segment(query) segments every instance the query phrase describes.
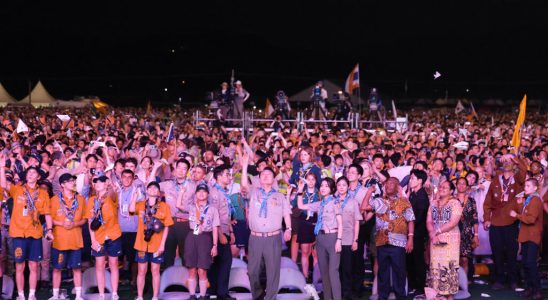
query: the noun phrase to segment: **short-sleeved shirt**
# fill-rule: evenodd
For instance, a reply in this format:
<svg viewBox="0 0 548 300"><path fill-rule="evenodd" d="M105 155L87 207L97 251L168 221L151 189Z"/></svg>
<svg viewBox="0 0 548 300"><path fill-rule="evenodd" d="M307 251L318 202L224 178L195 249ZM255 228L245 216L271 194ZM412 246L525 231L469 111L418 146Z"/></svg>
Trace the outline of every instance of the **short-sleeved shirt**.
<svg viewBox="0 0 548 300"><path fill-rule="evenodd" d="M220 226L219 214L216 207L212 205L208 204L204 205L198 205L198 207L194 204L188 205L189 217L189 221L190 229L194 230L196 225L199 224L199 233L206 232L212 232L214 227Z"/></svg>
<svg viewBox="0 0 548 300"><path fill-rule="evenodd" d="M335 199L334 199L325 204L323 209L321 219L322 217L322 226L321 230L331 230L338 229L338 225L337 221L336 216L342 214L341 209L339 205ZM319 214L321 209L322 201L311 203L313 204L308 204L309 211L318 212L318 218L320 218Z"/></svg>
<svg viewBox="0 0 548 300"><path fill-rule="evenodd" d="M415 218L411 204L406 198L398 197L390 200L387 195L384 197L378 197L371 200L370 204L374 210L376 215L376 246L391 245L401 247L405 247L407 242L408 227L408 223L415 220Z"/></svg>
<svg viewBox="0 0 548 300"><path fill-rule="evenodd" d="M360 206L355 198L349 198L345 203L343 198L338 203L342 211L342 224L343 228L342 241L342 245L352 245L354 240L354 236L355 222L363 220L362 214L360 212Z"/></svg>
<svg viewBox="0 0 548 300"><path fill-rule="evenodd" d="M260 187L252 186L249 193L249 201L248 220L251 231L265 233L273 232L281 229L283 217L291 215L291 207L287 198L282 194L274 190L267 198L267 205L266 218L264 215L260 215L261 211L261 204L265 195L269 195Z"/></svg>
<svg viewBox="0 0 548 300"><path fill-rule="evenodd" d="M85 200L82 196L75 193L75 197L69 198L61 193L60 193L51 198L50 205L51 216L53 221L64 222L67 220L71 220L75 223L85 219L84 215L86 211L86 204ZM53 226L53 233L54 237L53 244L53 248L60 250L77 250L83 248L83 243L82 230L81 226L76 226L68 230L61 226ZM63 198L63 203L59 198L60 194Z"/></svg>
<svg viewBox="0 0 548 300"><path fill-rule="evenodd" d="M349 187L348 193L357 201L358 205L361 205L362 202L365 197L368 187L364 187L362 184L358 183L358 186L353 190L352 191Z"/></svg>
<svg viewBox="0 0 548 300"><path fill-rule="evenodd" d="M188 212L179 210L176 205L177 200L179 191L184 191L183 200L183 206L186 207L191 203L191 200L195 193L196 185L193 181L186 179L184 182L180 183L175 180L168 180L160 183L160 187L165 196L166 202L170 209L173 218L179 218L188 219Z"/></svg>
<svg viewBox="0 0 548 300"><path fill-rule="evenodd" d="M210 205L215 207L218 211L220 222L220 230L223 234L228 235L230 234L231 210L229 204L230 198L227 199L224 193L214 186L209 186L209 201ZM228 191L224 191L226 192L228 197Z"/></svg>
<svg viewBox="0 0 548 300"><path fill-rule="evenodd" d="M158 202L154 207L155 211L153 217L159 220L163 223L164 227L163 231L158 233L154 233L151 238L149 242L144 241L144 232L146 228L145 219L146 207L145 207L147 200L137 203L136 204L134 214L138 215L138 227L136 240L134 246L134 248L138 251L153 253L157 251L161 245L162 238L164 229L165 231L168 227L174 224L169 206L164 202Z"/></svg>
<svg viewBox="0 0 548 300"><path fill-rule="evenodd" d="M46 190L40 189L37 186L33 189L26 185L12 185L10 191L10 195L13 199L13 206L9 230L9 235L13 238L25 238L29 237L37 239L42 238L43 234L43 229L38 215L46 215L50 214L50 199ZM31 198L35 209L34 210L27 206L27 197Z"/></svg>
<svg viewBox="0 0 548 300"><path fill-rule="evenodd" d="M106 239L115 240L119 238L122 234L121 229L118 222L118 206L117 202L113 196L107 194L102 203L101 208L102 217L104 224L95 231L94 230L95 238L102 245ZM94 219L95 215L95 202L97 198L96 194L88 199L86 207L86 211L85 218L89 221Z"/></svg>
<svg viewBox="0 0 548 300"><path fill-rule="evenodd" d="M129 187L122 187L118 190L117 194L118 210L118 221L122 232L137 232L138 224L138 217L129 213L129 208L134 189L137 189L137 197L136 201L139 202L143 200L145 195L138 186L132 185Z"/></svg>

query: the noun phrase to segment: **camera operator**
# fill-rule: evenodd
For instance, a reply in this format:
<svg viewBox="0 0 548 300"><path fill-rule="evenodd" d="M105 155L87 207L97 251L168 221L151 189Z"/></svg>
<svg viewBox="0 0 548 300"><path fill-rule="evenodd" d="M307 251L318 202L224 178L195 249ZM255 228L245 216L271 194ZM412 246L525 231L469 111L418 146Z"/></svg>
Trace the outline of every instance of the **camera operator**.
<svg viewBox="0 0 548 300"><path fill-rule="evenodd" d="M314 118L317 116L323 120L326 120L326 103L328 96L327 90L323 86L323 82L319 80L313 89L310 99L314 102L313 103L312 117Z"/></svg>
<svg viewBox="0 0 548 300"><path fill-rule="evenodd" d="M333 118L333 120L348 120L348 115L352 110L352 103L351 105L349 94L345 92L339 91L338 93L333 95L333 100L335 100L336 106L336 112Z"/></svg>
<svg viewBox="0 0 548 300"><path fill-rule="evenodd" d="M290 106L289 105L288 98L284 91L282 90L281 90L276 93L276 115L280 115L281 116L283 120L285 120L289 119Z"/></svg>

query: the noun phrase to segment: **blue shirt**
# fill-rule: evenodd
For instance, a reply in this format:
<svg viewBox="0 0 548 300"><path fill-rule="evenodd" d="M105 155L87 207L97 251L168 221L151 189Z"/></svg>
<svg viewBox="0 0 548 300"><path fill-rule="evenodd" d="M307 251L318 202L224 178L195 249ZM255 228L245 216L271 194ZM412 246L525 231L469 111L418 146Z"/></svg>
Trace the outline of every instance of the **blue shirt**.
<svg viewBox="0 0 548 300"><path fill-rule="evenodd" d="M137 232L138 226L138 215L129 215L129 206L131 201L131 197L134 189L139 187L132 185L131 187L127 188L122 187L118 192L118 221L122 232ZM141 192L143 191L139 189L137 201L142 201L145 195Z"/></svg>

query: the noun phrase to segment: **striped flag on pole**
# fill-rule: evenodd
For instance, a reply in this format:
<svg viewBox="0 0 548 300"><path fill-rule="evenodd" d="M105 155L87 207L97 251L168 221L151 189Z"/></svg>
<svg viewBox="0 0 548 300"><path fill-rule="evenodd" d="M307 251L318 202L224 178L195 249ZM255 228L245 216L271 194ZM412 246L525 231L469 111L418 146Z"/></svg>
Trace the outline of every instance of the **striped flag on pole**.
<svg viewBox="0 0 548 300"><path fill-rule="evenodd" d="M166 139L167 144L168 143L174 139L175 138L174 131L174 124L173 121L170 125Z"/></svg>
<svg viewBox="0 0 548 300"><path fill-rule="evenodd" d="M360 87L359 70L359 64L356 64L356 65L347 77L345 85L345 90L348 94L352 94L354 90Z"/></svg>

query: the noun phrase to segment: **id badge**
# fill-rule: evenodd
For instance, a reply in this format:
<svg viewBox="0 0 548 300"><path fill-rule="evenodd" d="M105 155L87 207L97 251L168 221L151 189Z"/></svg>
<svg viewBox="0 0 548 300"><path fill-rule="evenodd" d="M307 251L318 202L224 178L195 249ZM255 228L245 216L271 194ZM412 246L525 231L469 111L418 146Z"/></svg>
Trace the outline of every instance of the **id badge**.
<svg viewBox="0 0 548 300"><path fill-rule="evenodd" d="M313 217L314 213L312 211L308 210L307 213L307 219L306 217L307 220L312 217Z"/></svg>
<svg viewBox="0 0 548 300"><path fill-rule="evenodd" d="M503 201L505 202L509 202L508 201L509 196L506 192L503 197Z"/></svg>
<svg viewBox="0 0 548 300"><path fill-rule="evenodd" d="M195 235L199 235L199 226L197 223L194 228L193 233Z"/></svg>
<svg viewBox="0 0 548 300"><path fill-rule="evenodd" d="M29 216L28 215L28 208L25 207L23 210L23 217Z"/></svg>
<svg viewBox="0 0 548 300"><path fill-rule="evenodd" d="M123 214L127 214L128 212L128 204L123 204L122 207L122 212Z"/></svg>

